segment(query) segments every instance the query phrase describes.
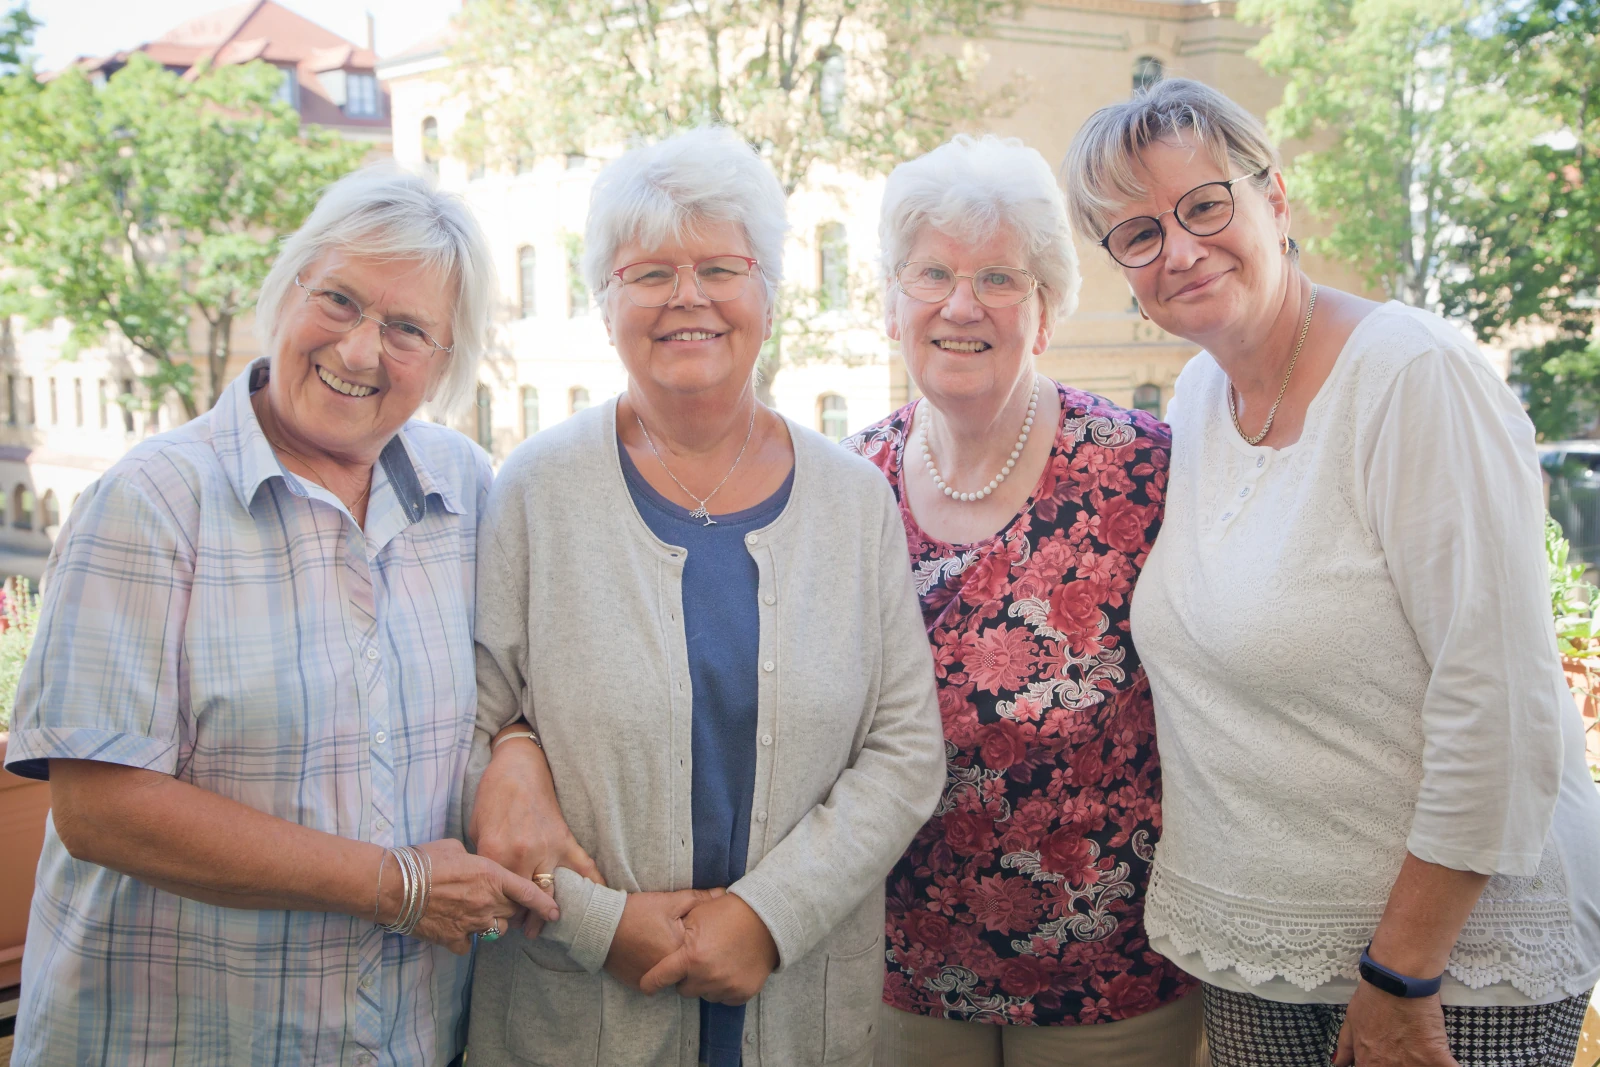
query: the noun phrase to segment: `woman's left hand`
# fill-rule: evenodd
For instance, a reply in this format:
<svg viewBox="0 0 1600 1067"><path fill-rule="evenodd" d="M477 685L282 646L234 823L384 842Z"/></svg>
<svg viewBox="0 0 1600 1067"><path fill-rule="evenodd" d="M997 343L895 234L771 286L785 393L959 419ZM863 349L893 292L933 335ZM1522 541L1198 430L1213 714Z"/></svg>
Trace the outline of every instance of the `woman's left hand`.
<svg viewBox="0 0 1600 1067"><path fill-rule="evenodd" d="M1348 1005L1344 1023L1340 1032L1332 1067L1460 1067L1449 1048L1439 996L1410 999L1392 996L1362 980Z"/></svg>
<svg viewBox="0 0 1600 1067"><path fill-rule="evenodd" d="M755 997L779 962L778 949L763 921L744 900L730 893L699 904L683 918L684 943L645 974L640 983L640 990L650 996L673 984L681 996L702 998L716 1003L739 1005Z"/></svg>

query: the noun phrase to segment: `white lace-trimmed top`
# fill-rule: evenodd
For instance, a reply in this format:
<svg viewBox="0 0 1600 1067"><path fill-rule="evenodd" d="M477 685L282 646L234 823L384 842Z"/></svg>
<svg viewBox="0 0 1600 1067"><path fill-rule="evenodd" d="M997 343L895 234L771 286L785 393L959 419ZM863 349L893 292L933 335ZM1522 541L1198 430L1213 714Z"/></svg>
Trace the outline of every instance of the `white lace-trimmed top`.
<svg viewBox="0 0 1600 1067"><path fill-rule="evenodd" d="M1354 988L1358 955L1373 934L1406 851L1432 863L1494 875L1454 948L1444 993L1445 1003L1532 1003L1588 991L1600 973L1600 803L1584 764L1582 725L1564 685L1554 644L1542 536L1542 492L1531 424L1512 394L1469 340L1436 316L1390 302L1356 328L1308 412L1301 439L1284 449L1247 446L1229 422L1224 372L1204 351L1184 368L1169 413L1174 445L1164 525L1135 590L1131 625L1154 692L1164 791L1163 825L1144 917L1153 946L1205 981L1279 1000L1343 1002Z"/></svg>

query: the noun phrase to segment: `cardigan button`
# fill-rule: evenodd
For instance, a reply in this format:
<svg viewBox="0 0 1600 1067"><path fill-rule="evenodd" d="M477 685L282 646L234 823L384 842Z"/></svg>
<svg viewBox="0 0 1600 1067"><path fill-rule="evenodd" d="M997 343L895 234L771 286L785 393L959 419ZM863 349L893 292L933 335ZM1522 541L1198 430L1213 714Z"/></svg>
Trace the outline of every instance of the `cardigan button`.
<svg viewBox="0 0 1600 1067"><path fill-rule="evenodd" d="M775 670L775 665L774 661L768 660L763 665L763 669L767 672L771 672Z"/></svg>
<svg viewBox="0 0 1600 1067"><path fill-rule="evenodd" d="M764 734L761 739L761 744L764 746L771 746L773 739L770 734Z"/></svg>
<svg viewBox="0 0 1600 1067"><path fill-rule="evenodd" d="M763 598L765 604L770 606L775 604L776 598L774 594L768 593Z"/></svg>
<svg viewBox="0 0 1600 1067"><path fill-rule="evenodd" d="M755 815L756 822L763 823L767 820L767 813L764 811L758 811Z"/></svg>
<svg viewBox="0 0 1600 1067"><path fill-rule="evenodd" d="M746 534L745 542L749 545L756 545L759 540L758 535L754 533Z"/></svg>

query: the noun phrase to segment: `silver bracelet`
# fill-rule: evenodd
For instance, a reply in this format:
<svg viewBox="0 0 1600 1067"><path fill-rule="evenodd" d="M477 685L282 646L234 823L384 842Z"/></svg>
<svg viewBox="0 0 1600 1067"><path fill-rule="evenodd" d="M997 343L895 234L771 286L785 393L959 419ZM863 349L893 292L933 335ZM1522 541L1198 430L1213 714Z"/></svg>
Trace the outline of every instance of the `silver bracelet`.
<svg viewBox="0 0 1600 1067"><path fill-rule="evenodd" d="M404 845L388 850L394 855L403 875L403 903L401 913L393 923L381 925L385 931L405 935L411 934L420 919L423 900L423 869L414 846Z"/></svg>
<svg viewBox="0 0 1600 1067"><path fill-rule="evenodd" d="M510 740L522 738L527 738L542 750L542 744L537 734L531 730L512 733L496 739L491 743L491 755L502 744Z"/></svg>

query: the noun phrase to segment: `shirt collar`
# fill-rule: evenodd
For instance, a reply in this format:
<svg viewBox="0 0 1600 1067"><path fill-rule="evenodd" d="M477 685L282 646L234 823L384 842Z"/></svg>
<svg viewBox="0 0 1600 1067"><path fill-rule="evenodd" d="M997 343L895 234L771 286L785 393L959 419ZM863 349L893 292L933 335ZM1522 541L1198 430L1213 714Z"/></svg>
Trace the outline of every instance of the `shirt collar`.
<svg viewBox="0 0 1600 1067"><path fill-rule="evenodd" d="M227 387L210 415L214 449L241 503L248 510L263 483L273 477L282 478L291 492L305 496L298 479L288 477L261 428L250 399L253 393L266 385L270 372L270 359L263 357L254 362ZM411 522L419 521L426 512L426 497L435 494L449 513L462 514L458 487L437 477L429 465L419 459L403 427L381 452L379 459L393 492Z"/></svg>

